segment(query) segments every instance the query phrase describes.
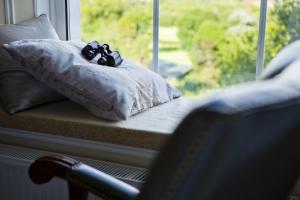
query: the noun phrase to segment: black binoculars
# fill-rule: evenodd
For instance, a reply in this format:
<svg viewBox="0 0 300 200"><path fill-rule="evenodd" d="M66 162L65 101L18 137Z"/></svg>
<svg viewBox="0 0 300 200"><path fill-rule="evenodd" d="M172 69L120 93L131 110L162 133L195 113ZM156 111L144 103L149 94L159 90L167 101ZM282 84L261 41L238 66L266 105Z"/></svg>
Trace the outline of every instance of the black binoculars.
<svg viewBox="0 0 300 200"><path fill-rule="evenodd" d="M100 45L97 41L94 41L89 43L82 49L81 53L87 60L91 60L94 59L99 53L101 56L97 62L98 64L112 67L116 67L120 65L121 64L123 60L119 52L117 51L111 51L109 45L107 44Z"/></svg>

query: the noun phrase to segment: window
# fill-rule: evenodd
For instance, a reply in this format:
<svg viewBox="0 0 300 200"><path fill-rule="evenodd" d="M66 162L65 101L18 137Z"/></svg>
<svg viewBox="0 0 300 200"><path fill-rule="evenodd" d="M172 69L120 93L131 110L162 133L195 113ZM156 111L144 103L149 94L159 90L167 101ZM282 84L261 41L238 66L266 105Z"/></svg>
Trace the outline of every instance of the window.
<svg viewBox="0 0 300 200"><path fill-rule="evenodd" d="M270 61L282 47L294 40L299 38L300 32L300 21L299 0L177 0L80 0L81 6L81 38L86 41L90 41L94 39L111 44L113 48L120 50L123 55L159 72L169 82L180 90L185 97L196 98L202 97L213 90L237 83L255 80L261 71L264 65Z"/></svg>

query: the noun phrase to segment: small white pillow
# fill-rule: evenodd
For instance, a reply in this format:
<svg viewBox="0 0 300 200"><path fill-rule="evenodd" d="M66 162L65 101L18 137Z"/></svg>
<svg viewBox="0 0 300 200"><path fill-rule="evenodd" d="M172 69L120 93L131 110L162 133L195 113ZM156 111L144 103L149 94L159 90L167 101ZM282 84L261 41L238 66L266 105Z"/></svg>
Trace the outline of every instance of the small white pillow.
<svg viewBox="0 0 300 200"><path fill-rule="evenodd" d="M46 84L50 87L74 101L82 105L95 115L102 118L110 120L124 120L131 116L146 110L157 105L168 102L173 99L180 97L180 93L174 89L159 75L147 69L125 59L121 65L116 68L98 65L89 62L81 56L81 50L85 44L80 43L52 40L23 40L4 45L7 51L27 69L33 76Z"/></svg>
<svg viewBox="0 0 300 200"><path fill-rule="evenodd" d="M9 24L1 25L0 30L0 44L16 41L16 38L29 39L59 39L57 34L51 24L48 18L45 14L43 14L38 17L18 23L19 24Z"/></svg>
<svg viewBox="0 0 300 200"><path fill-rule="evenodd" d="M49 103L65 99L65 98L28 74L20 64L14 61L14 60L1 45L7 43L24 39L54 39L59 40L58 36L46 15L42 15L16 24L10 24L0 25L0 103L8 113L12 114L38 106Z"/></svg>

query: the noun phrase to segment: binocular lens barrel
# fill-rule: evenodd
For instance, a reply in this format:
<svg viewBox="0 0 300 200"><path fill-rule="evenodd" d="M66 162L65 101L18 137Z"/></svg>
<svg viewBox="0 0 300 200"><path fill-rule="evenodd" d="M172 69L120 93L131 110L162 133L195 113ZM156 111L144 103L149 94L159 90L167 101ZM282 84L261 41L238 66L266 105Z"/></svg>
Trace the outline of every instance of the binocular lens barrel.
<svg viewBox="0 0 300 200"><path fill-rule="evenodd" d="M112 67L116 67L121 64L123 60L119 52L117 51L111 51L108 44L105 44L101 45L96 41L92 41L94 42L89 43L83 48L81 52L84 57L88 60L90 60L94 59L100 52L101 56L99 60L98 59L98 64Z"/></svg>

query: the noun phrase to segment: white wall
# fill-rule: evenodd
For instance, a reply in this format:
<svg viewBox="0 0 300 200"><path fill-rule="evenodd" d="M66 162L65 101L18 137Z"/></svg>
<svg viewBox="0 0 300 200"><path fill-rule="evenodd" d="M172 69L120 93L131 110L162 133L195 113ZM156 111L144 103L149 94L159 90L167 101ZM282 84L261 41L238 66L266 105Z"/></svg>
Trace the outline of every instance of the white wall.
<svg viewBox="0 0 300 200"><path fill-rule="evenodd" d="M15 17L16 23L34 17L34 1L32 0L14 0Z"/></svg>
<svg viewBox="0 0 300 200"><path fill-rule="evenodd" d="M0 24L4 24L5 23L4 10L4 0L0 0Z"/></svg>
<svg viewBox="0 0 300 200"><path fill-rule="evenodd" d="M16 23L24 20L32 18L34 15L34 0L14 0L13 2L14 18ZM0 0L0 24L6 23L5 22L5 10L4 12L5 4L5 0Z"/></svg>
<svg viewBox="0 0 300 200"><path fill-rule="evenodd" d="M35 15L46 14L48 15L60 38L65 41L67 34L69 39L75 40L80 39L80 0L70 0L66 7L65 1L61 0L0 0L0 24L6 23L17 23L31 18L35 16ZM69 31L67 32L66 25L67 27L66 14L66 8L68 9L71 17L68 18ZM8 8L6 13L5 8ZM7 5L4 4L8 1ZM4 17L7 16L7 19Z"/></svg>

